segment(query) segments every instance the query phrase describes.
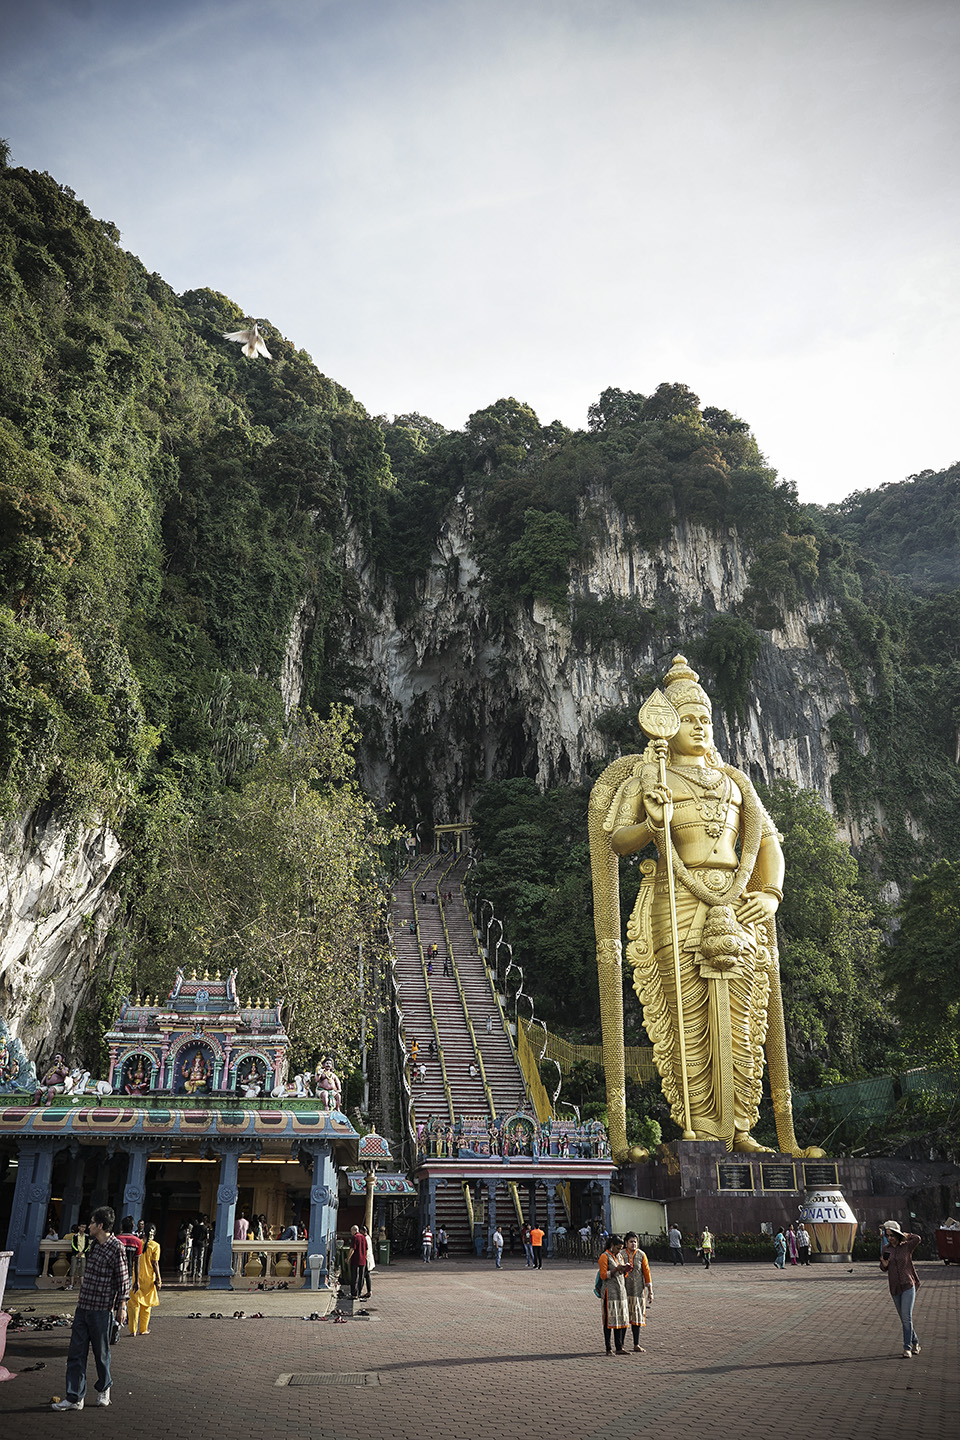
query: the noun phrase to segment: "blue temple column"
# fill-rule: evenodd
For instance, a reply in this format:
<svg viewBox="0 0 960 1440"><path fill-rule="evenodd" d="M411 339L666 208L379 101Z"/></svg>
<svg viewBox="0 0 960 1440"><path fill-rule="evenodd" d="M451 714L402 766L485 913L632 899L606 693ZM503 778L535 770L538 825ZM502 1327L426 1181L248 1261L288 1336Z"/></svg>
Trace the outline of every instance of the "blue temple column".
<svg viewBox="0 0 960 1440"><path fill-rule="evenodd" d="M213 1149L221 1155L214 1237L209 1268L209 1290L229 1290L231 1286L233 1255L232 1249L238 1189L239 1146L213 1145Z"/></svg>
<svg viewBox="0 0 960 1440"><path fill-rule="evenodd" d="M335 1234L337 1207L337 1190L336 1171L329 1142L316 1145L303 1146L313 1157L308 1234L308 1254L319 1254L325 1257L324 1275L329 1275L332 1245L332 1238Z"/></svg>
<svg viewBox="0 0 960 1440"><path fill-rule="evenodd" d="M8 1282L9 1289L33 1288L39 1271L39 1244L44 1235L51 1195L51 1183L55 1146L50 1143L27 1141L20 1142L16 1184L7 1239L7 1248L13 1251Z"/></svg>
<svg viewBox="0 0 960 1440"><path fill-rule="evenodd" d="M554 1255L554 1242L556 1199L554 1182L547 1182L547 1244L546 1248L548 1259Z"/></svg>
<svg viewBox="0 0 960 1440"><path fill-rule="evenodd" d="M601 1184L603 1200L603 1222L609 1234L612 1220L611 1213L610 1195L611 1189L611 1183L609 1178L602 1180Z"/></svg>
<svg viewBox="0 0 960 1440"><path fill-rule="evenodd" d="M436 1236L436 1203L437 1179L430 1178L428 1184L428 1223L433 1234Z"/></svg>
<svg viewBox="0 0 960 1440"><path fill-rule="evenodd" d="M121 1220L128 1215L132 1217L135 1223L142 1219L146 1192L147 1161L154 1146L154 1141L142 1142L131 1141L125 1148L128 1152L127 1174L123 1193L122 1212L117 1218Z"/></svg>
<svg viewBox="0 0 960 1440"><path fill-rule="evenodd" d="M79 1220L82 1202L85 1161L85 1153L78 1144L72 1144L70 1150L70 1159L67 1178L64 1188L60 1226L62 1234L67 1234Z"/></svg>
<svg viewBox="0 0 960 1440"><path fill-rule="evenodd" d="M109 1193L111 1169L111 1162L115 1148L112 1144L108 1146L95 1146L95 1153L97 1157L97 1163L95 1167L95 1177L90 1204L90 1210L109 1204ZM117 1218L118 1222L122 1217L118 1214Z"/></svg>

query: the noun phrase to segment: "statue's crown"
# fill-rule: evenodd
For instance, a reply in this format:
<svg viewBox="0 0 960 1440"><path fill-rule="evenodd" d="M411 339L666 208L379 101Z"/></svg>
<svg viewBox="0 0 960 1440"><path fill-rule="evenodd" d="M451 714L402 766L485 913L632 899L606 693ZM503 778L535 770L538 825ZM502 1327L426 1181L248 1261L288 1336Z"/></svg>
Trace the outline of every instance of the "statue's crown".
<svg viewBox="0 0 960 1440"><path fill-rule="evenodd" d="M683 704L695 703L702 704L712 711L711 699L706 692L699 684L699 675L689 665L685 656L677 654L670 669L664 678L664 688L666 696L678 711Z"/></svg>

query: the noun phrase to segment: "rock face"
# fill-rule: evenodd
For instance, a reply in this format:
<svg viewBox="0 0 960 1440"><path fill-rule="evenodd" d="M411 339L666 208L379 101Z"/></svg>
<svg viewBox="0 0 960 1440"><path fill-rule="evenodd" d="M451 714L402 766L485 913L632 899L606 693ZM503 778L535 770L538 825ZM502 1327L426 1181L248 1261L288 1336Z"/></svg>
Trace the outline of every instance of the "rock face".
<svg viewBox="0 0 960 1440"><path fill-rule="evenodd" d="M397 801L408 822L414 818L409 801L413 793L418 818L440 822L466 816L476 783L495 775L528 775L544 787L584 778L612 746L596 722L611 711L633 718L638 707L637 682L660 683L673 655L703 633L712 615L731 611L746 590L749 558L735 530L719 536L699 526L679 524L666 545L654 554L631 542L623 518L608 499L588 497L609 522L608 536L585 565L571 572L570 600L616 598L663 617L652 636L625 643L576 646L568 619L539 602L519 607L507 622L496 622L481 600L471 509L461 495L452 506L414 615L398 622L396 599L374 574L355 536L343 558L359 577L366 609L346 639L347 657L367 679L353 698L363 707L368 744L362 761L367 785L380 799ZM841 665L814 647L809 631L829 619L833 602L817 596L802 611L786 617L783 631L765 632L744 724L731 729L718 709L714 714L718 746L726 758L762 781L783 777L817 791L830 807L830 779L836 768L827 729L830 718L843 709L862 735L853 692ZM632 738L618 747L621 754L643 745L636 726Z"/></svg>
<svg viewBox="0 0 960 1440"><path fill-rule="evenodd" d="M410 824L466 818L477 784L490 777L529 776L545 787L587 778L601 757L643 748L635 723L624 741L612 743L597 723L606 714L634 718L641 695L661 680L674 654L703 633L712 615L731 611L746 590L749 557L735 531L720 535L682 523L656 554L635 544L610 498L596 493L584 501L607 522L607 533L588 562L572 571L567 614L538 603L520 604L508 618L492 616L484 604L472 509L461 494L451 505L417 607L406 619L390 586L377 575L357 535L349 531L339 560L358 580L360 604L343 641L344 657L365 679L352 698L361 709L365 741L360 767L366 787ZM103 962L104 938L118 903L108 885L121 853L117 839L106 827L84 830L74 842L53 815L8 830L4 838L0 903L0 1008L27 1051L44 1064L59 1038L70 1034L90 976ZM717 742L724 756L759 780L787 777L831 803L830 779L836 767L827 726L837 711L847 711L862 736L853 693L841 665L814 647L809 631L830 619L831 601L814 597L802 611L786 616L783 630L765 633L744 724L730 730L720 710L715 711ZM569 621L578 601L608 596L660 618L638 629L636 643L577 644ZM282 673L276 677L288 714L299 702L314 631L314 602L305 598L292 614Z"/></svg>
<svg viewBox="0 0 960 1440"><path fill-rule="evenodd" d="M121 854L119 842L107 826L83 829L74 837L48 812L5 830L0 865L0 1006L12 1034L17 1035L27 1052L44 1064L61 1038L72 1033L88 980L102 959L105 936L118 905L107 886Z"/></svg>

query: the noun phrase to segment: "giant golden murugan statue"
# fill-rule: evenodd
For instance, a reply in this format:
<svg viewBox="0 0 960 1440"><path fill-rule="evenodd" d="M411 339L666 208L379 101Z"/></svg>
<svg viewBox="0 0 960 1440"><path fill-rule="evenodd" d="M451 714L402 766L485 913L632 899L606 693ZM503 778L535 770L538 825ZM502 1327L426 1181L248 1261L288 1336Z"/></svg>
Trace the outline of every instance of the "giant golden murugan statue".
<svg viewBox="0 0 960 1440"><path fill-rule="evenodd" d="M640 723L650 740L645 753L621 758L605 770L591 793L589 824L609 1129L614 1157L627 1160L618 858L656 844L659 860L642 860L639 894L628 925L627 955L664 1092L685 1139L723 1141L728 1151L764 1150L752 1136L761 1096L765 1048L780 1151L797 1156L824 1153L800 1148L794 1133L774 917L783 894L784 860L778 833L748 777L721 759L713 744L711 702L683 656L678 655L665 679L665 694L657 690L640 711Z"/></svg>

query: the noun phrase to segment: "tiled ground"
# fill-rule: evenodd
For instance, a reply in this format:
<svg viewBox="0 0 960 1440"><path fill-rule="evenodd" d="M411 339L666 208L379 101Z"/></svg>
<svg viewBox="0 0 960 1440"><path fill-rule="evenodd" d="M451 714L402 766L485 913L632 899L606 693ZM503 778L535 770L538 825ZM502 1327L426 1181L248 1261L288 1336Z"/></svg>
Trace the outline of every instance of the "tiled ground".
<svg viewBox="0 0 960 1440"><path fill-rule="evenodd" d="M730 1436L784 1440L955 1440L960 1431L960 1366L958 1360L960 1268L922 1262L916 1320L923 1347L919 1358L900 1360L899 1325L884 1279L873 1264L776 1271L772 1265L717 1264L709 1274L695 1265L655 1268L656 1303L641 1338L647 1353L618 1360L604 1357L592 1268L564 1263L529 1272L515 1259L497 1273L490 1262L457 1261L427 1266L408 1260L376 1272L372 1316L344 1324L303 1322L307 1297L274 1296L265 1320L187 1320L195 1300L168 1292L146 1339L121 1341L114 1354L114 1406L58 1416L47 1409L52 1394L61 1395L68 1330L10 1337L5 1361L13 1371L43 1358L47 1367L0 1386L0 1433L11 1440L34 1440L77 1429L146 1440L197 1440L211 1435L258 1440L276 1436L313 1436L333 1440L630 1440L634 1437ZM303 1373L366 1374L380 1380L367 1386L286 1386L277 1377ZM253 1297L217 1296L216 1309L254 1311ZM15 1308L24 1297L7 1295L6 1308ZM215 1309L209 1294L195 1308Z"/></svg>

